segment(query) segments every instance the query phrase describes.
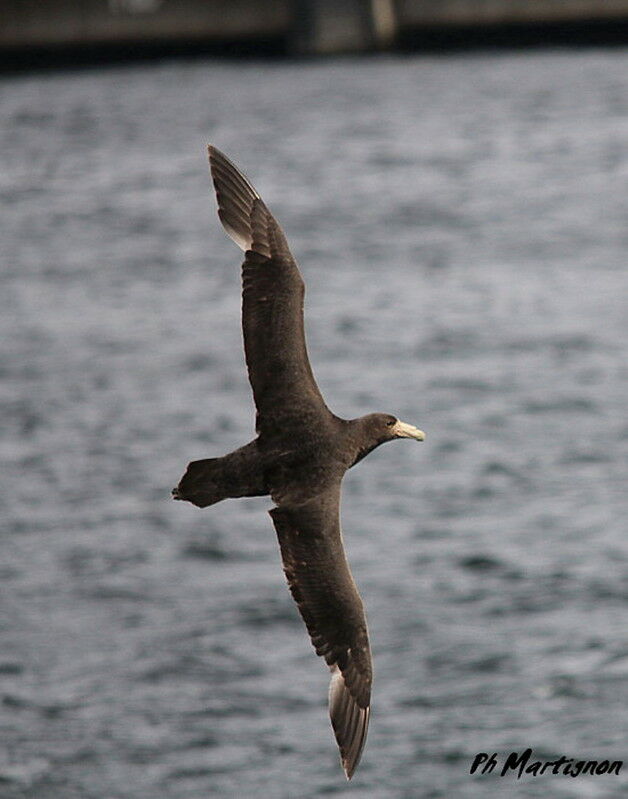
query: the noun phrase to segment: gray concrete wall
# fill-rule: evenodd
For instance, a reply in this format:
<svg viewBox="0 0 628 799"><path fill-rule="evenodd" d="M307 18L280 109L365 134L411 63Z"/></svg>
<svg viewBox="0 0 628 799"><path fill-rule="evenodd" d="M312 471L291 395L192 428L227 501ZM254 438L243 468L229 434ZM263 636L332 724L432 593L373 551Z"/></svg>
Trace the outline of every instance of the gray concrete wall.
<svg viewBox="0 0 628 799"><path fill-rule="evenodd" d="M292 0L166 0L0 0L0 46L41 46L140 41L214 39L246 39L285 34L289 28L292 17Z"/></svg>
<svg viewBox="0 0 628 799"><path fill-rule="evenodd" d="M596 20L628 19L628 0L0 0L0 49L99 44L122 44L126 42L229 41L261 40L268 37L283 37L293 42L295 51L320 53L363 50L391 45L397 32L431 26L464 25L478 26L499 24Z"/></svg>
<svg viewBox="0 0 628 799"><path fill-rule="evenodd" d="M474 25L520 23L565 22L574 22L588 20L609 20L628 17L628 0L397 0L396 5L399 26L454 25Z"/></svg>

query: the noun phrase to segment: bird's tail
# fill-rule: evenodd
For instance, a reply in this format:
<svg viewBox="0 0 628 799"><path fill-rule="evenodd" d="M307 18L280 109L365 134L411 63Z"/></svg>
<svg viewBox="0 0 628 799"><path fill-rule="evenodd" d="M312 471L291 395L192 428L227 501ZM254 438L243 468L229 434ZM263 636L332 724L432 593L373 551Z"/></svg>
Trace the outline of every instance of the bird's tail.
<svg viewBox="0 0 628 799"><path fill-rule="evenodd" d="M220 462L222 458L210 458L194 461L188 464L187 470L177 486L172 491L173 499L188 501L199 507L203 508L221 501L229 496L221 480L222 470Z"/></svg>

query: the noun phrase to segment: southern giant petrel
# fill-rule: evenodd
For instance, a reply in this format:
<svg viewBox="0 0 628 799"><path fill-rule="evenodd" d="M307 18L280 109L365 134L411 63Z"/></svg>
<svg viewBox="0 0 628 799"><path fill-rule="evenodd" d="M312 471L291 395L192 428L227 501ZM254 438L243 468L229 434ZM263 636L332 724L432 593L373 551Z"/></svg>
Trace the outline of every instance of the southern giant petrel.
<svg viewBox="0 0 628 799"><path fill-rule="evenodd" d="M304 283L281 228L249 180L215 147L209 146L210 169L217 197L219 217L228 235L244 251L242 321L246 361L256 407L256 439L223 457L192 461L172 495L203 508L227 498L270 495L276 505L270 512L277 533L286 577L317 654L323 656L332 671L329 695L329 713L346 775L350 780L360 760L368 728L372 679L372 664L365 612L344 553L339 514L341 482L345 472L379 445L397 438L425 439L423 432L389 414L377 413L346 421L329 411L315 381L306 350L303 317Z"/></svg>

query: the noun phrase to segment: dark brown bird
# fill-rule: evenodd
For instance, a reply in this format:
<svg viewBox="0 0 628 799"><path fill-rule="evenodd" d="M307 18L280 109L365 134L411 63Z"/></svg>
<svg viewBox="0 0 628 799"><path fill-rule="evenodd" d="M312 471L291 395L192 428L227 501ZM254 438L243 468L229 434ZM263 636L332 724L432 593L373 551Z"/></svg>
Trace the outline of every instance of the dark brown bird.
<svg viewBox="0 0 628 799"><path fill-rule="evenodd" d="M324 657L332 672L329 696L329 713L346 775L350 780L360 760L368 728L372 679L372 664L365 613L345 556L339 518L340 488L344 473L379 445L397 438L425 439L422 431L390 415L377 412L354 420L341 419L328 409L315 381L306 350L303 317L304 283L281 228L248 179L216 147L208 146L211 173L217 197L219 217L228 235L244 251L242 321L246 361L256 407L256 439L225 456L191 462L172 496L204 508L226 498L269 495L277 505L270 512L277 534L286 578L317 653Z"/></svg>

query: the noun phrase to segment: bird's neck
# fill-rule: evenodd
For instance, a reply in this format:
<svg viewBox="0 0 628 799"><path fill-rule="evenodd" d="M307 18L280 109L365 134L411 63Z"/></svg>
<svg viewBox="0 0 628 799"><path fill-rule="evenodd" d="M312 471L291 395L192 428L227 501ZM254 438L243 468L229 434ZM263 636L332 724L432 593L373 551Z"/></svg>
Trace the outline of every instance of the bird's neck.
<svg viewBox="0 0 628 799"><path fill-rule="evenodd" d="M371 439L366 436L366 423L363 417L351 420L343 420L345 424L345 439L347 446L348 458L349 462L348 467L349 469L360 461L383 442Z"/></svg>

